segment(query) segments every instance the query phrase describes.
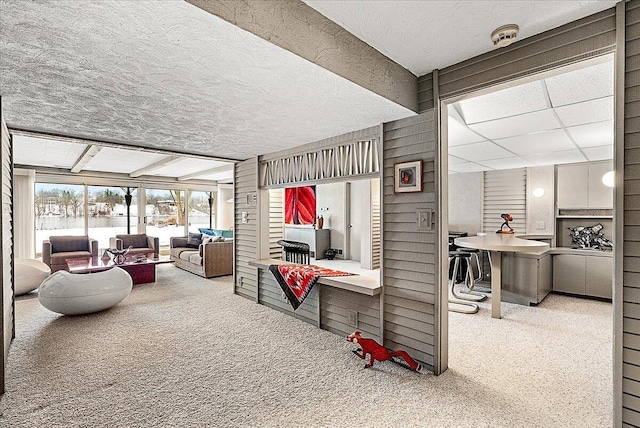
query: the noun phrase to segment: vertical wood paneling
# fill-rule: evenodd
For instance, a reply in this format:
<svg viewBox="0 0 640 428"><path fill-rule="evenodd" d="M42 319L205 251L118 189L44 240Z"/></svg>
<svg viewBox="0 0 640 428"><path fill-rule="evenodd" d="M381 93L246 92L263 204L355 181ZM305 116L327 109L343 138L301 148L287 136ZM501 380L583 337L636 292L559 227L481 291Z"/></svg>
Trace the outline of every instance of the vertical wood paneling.
<svg viewBox="0 0 640 428"><path fill-rule="evenodd" d="M484 171L483 231L487 233L491 233L499 230L504 220L500 217L502 213L509 213L514 217L514 221L509 223L516 233L526 233L526 169L523 168L498 171Z"/></svg>
<svg viewBox="0 0 640 428"><path fill-rule="evenodd" d="M640 95L640 50L631 48L640 42L640 1L627 2L625 16L626 24L624 92L624 198L623 203L624 209L623 246L628 247L640 244L640 231L635 220L640 217L640 208L634 202L640 194L640 112L636 106ZM623 260L623 316L622 327L623 333L622 366L622 422L630 426L640 426L640 393L637 387L640 377L640 257L625 253Z"/></svg>
<svg viewBox="0 0 640 428"><path fill-rule="evenodd" d="M254 300L258 299L258 289L257 268L248 265L249 261L255 261L258 257L257 208L257 204L253 199L253 195L257 197L258 167L257 157L236 164L234 174L234 189L235 207L234 230L235 258L235 293L244 297ZM242 223L242 212L247 212L248 223Z"/></svg>
<svg viewBox="0 0 640 428"><path fill-rule="evenodd" d="M0 300L0 311L2 315L0 329L0 341L2 345L2 351L0 355L0 394L5 392L5 369L10 346L14 335L14 321L13 246L13 232L12 167L12 152L10 136L2 112L2 102L0 98L0 140L1 144L0 159L0 175L2 179L2 188L0 194L0 205L2 209L0 221L0 241L2 245L0 253L0 276L2 280L2 294Z"/></svg>
<svg viewBox="0 0 640 428"><path fill-rule="evenodd" d="M284 238L284 189L269 189L269 257L273 259L282 259L282 247L276 242Z"/></svg>
<svg viewBox="0 0 640 428"><path fill-rule="evenodd" d="M390 348L405 350L416 359L424 363L432 370L434 362L435 310L434 304L436 283L435 270L436 236L435 231L418 231L416 221L417 217L416 210L435 209L435 118L434 110L416 116L384 124L383 153L383 200L384 220L383 231L384 345ZM394 163L423 160L423 193L394 194Z"/></svg>

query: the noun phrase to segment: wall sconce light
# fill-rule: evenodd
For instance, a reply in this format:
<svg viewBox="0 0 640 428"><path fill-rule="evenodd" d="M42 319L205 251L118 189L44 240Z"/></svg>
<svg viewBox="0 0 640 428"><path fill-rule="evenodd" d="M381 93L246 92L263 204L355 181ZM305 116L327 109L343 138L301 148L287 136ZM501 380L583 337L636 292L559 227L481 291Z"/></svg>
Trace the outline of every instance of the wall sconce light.
<svg viewBox="0 0 640 428"><path fill-rule="evenodd" d="M614 171L609 171L602 176L602 182L605 186L610 187L614 187L615 185L615 175Z"/></svg>
<svg viewBox="0 0 640 428"><path fill-rule="evenodd" d="M540 198L540 197L544 196L545 192L543 188L538 187L534 189L533 189L532 193L534 197Z"/></svg>

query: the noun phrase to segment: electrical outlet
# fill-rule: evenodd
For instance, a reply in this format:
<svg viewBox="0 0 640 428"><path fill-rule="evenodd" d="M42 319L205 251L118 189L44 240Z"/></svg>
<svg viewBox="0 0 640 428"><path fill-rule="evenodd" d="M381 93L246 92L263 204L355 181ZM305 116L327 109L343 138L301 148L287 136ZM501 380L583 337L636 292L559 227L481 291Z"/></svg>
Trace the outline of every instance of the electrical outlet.
<svg viewBox="0 0 640 428"><path fill-rule="evenodd" d="M343 253L342 249L337 249L337 253L338 255L342 255Z"/></svg>
<svg viewBox="0 0 640 428"><path fill-rule="evenodd" d="M536 221L536 230L542 230L546 229L546 226L545 221Z"/></svg>
<svg viewBox="0 0 640 428"><path fill-rule="evenodd" d="M348 310L348 313L349 325L356 328L358 327L358 312L356 311Z"/></svg>

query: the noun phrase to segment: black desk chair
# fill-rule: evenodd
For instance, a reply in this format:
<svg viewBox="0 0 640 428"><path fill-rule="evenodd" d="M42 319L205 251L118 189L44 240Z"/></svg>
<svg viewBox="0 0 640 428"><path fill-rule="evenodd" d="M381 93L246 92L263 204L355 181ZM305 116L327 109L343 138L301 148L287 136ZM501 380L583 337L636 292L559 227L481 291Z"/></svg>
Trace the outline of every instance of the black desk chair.
<svg viewBox="0 0 640 428"><path fill-rule="evenodd" d="M294 241L286 240L280 240L276 242L282 246L285 253L285 260L291 262L301 264L309 264L310 252L310 246L306 243Z"/></svg>

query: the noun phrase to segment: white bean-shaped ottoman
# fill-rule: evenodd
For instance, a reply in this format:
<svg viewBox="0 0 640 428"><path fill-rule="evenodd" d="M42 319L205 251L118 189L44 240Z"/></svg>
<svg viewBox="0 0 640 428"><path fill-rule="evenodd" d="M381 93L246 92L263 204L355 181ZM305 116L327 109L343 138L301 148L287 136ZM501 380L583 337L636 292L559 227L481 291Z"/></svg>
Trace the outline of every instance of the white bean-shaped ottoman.
<svg viewBox="0 0 640 428"><path fill-rule="evenodd" d="M133 284L131 276L121 268L115 267L104 272L80 274L74 274L64 271L57 271L43 281L39 288L38 299L43 306L51 311L67 315L76 315L97 312L113 307L129 295Z"/></svg>
<svg viewBox="0 0 640 428"><path fill-rule="evenodd" d="M21 295L32 291L39 287L43 280L48 277L51 273L50 267L41 261L30 259L15 259L15 295Z"/></svg>

